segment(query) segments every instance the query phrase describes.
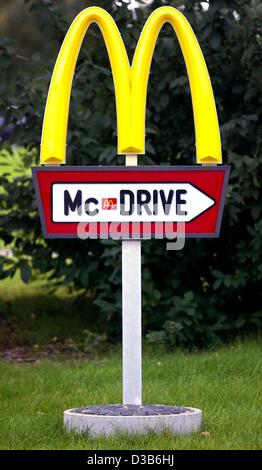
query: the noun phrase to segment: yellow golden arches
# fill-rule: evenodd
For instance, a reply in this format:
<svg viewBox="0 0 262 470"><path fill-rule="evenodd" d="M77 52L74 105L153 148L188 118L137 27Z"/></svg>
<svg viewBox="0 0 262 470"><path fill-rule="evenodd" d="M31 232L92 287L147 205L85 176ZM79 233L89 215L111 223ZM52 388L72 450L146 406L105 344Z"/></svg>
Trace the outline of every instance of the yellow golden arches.
<svg viewBox="0 0 262 470"><path fill-rule="evenodd" d="M61 47L54 70L48 94L43 125L41 145L41 163L48 164L66 163L66 142L69 107L72 84L76 63L83 40L86 32L91 23L95 22L99 27L102 33L107 49L112 70L116 97L119 148L125 148L131 130L130 125L130 66L125 47L118 29L111 15L101 8L97 7L91 7L84 10L76 17L67 34ZM130 145L128 141L127 148Z"/></svg>
<svg viewBox="0 0 262 470"><path fill-rule="evenodd" d="M194 115L196 141L197 163L222 163L220 135L215 103L211 84L205 61L199 44L190 25L184 15L174 8L170 7L160 7L151 14L145 25L140 37L135 53L132 65L132 98L133 114L132 112L133 145L142 149L142 153L144 153L146 99L147 93L147 83L153 54L156 42L160 31L163 25L168 22L173 26L179 41L185 61L190 84Z"/></svg>
<svg viewBox="0 0 262 470"><path fill-rule="evenodd" d="M85 33L92 22L96 22L101 29L109 55L114 81L116 100L118 135L118 154L143 154L145 150L145 124L147 83L155 44L162 26L167 22L171 23L177 35L184 57L189 78L193 105L195 126L197 155L197 163L222 163L219 128L213 92L204 58L196 38L186 18L177 10L171 7L161 7L153 12L146 23L138 42L131 69L124 45L117 27L111 16L103 9L91 6L78 15L69 30L61 48L56 64L50 86L43 125L41 149L41 164L65 163L66 153L66 138L69 106L72 83L76 62Z"/></svg>

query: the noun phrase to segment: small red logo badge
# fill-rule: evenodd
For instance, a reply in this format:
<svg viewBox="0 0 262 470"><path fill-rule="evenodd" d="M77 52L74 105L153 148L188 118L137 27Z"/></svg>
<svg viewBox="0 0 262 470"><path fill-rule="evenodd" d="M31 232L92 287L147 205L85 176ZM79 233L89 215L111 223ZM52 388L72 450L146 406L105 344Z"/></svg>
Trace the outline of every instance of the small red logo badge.
<svg viewBox="0 0 262 470"><path fill-rule="evenodd" d="M117 198L102 198L102 210L116 210L117 208Z"/></svg>

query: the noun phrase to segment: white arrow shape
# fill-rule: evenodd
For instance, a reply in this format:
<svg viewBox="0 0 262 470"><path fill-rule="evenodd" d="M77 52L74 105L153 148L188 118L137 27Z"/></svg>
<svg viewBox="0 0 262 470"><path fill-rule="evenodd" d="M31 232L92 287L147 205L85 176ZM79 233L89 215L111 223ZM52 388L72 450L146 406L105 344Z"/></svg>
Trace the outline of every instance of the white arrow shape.
<svg viewBox="0 0 262 470"><path fill-rule="evenodd" d="M216 201L191 183L186 183L181 185L187 192L184 198L186 200L186 204L183 206L187 214L178 219L180 221L189 222L191 221L206 211L213 206L214 206Z"/></svg>
<svg viewBox="0 0 262 470"><path fill-rule="evenodd" d="M86 222L180 222L190 222L213 206L217 202L191 182L163 182L152 183L132 183L85 183L54 183L52 187L52 216L53 222L67 222L71 223ZM104 210L103 202L105 198L116 201L114 210Z"/></svg>

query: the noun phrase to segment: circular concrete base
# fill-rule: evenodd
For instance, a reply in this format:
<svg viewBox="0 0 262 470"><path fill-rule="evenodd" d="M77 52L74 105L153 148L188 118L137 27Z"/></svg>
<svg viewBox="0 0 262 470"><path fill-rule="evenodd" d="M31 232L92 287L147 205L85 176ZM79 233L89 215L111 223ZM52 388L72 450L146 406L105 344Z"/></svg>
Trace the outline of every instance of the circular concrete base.
<svg viewBox="0 0 262 470"><path fill-rule="evenodd" d="M97 406L66 410L64 413L64 426L67 431L74 432L79 434L86 433L93 437L104 435L108 436L115 433L144 434L151 431L159 433L164 430L177 434L187 434L199 431L201 426L202 416L202 411L196 408L168 406L164 405L101 405Z"/></svg>

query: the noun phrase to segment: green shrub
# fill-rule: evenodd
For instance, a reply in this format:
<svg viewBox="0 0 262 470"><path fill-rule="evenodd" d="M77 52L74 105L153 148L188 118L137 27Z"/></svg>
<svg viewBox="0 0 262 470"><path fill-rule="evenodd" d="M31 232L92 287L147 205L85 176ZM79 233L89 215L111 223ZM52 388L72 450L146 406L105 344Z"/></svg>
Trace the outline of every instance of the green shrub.
<svg viewBox="0 0 262 470"><path fill-rule="evenodd" d="M184 1L183 10L197 35L205 56L214 88L221 128L224 162L231 165L230 181L220 239L189 240L181 252L166 251L165 243L160 241L143 241L143 326L151 341L164 341L171 346L179 344L203 346L227 340L237 335L261 328L262 227L261 214L262 121L261 117L262 101L261 55L262 41L262 9L259 1L247 1L210 0L208 11L202 11L201 2ZM102 325L110 338L119 339L121 330L121 248L119 243L111 241L43 240L31 179L26 174L11 178L3 173L0 177L1 195L0 236L6 244L12 243L14 254L12 259L0 258L0 277L11 276L19 268L25 281L29 281L31 272L48 273L49 279L69 286L81 293L88 290L99 312L93 321L96 326ZM147 155L139 160L145 164L190 164L195 162L193 120L190 96L185 67L177 41L168 26L163 30L155 53L149 85L147 121ZM68 164L124 164L123 156L116 156L115 110L112 79L105 47L97 29L93 27L84 44L75 75L70 114L70 128L68 138ZM1 59L4 69L0 87L1 110L7 121L15 125L11 140L31 150L39 145L44 106L50 77L60 45L69 24L64 18L62 7L52 0L45 2L35 0L28 3L35 8L35 21L40 20L46 46L50 40L51 60L28 61L27 67L16 57L7 39L0 42ZM137 18L133 17L126 4L120 7L107 0L102 6L112 13L122 33L128 52L131 58L144 21L152 9L166 2L155 1L150 7L137 11ZM169 1L170 6L180 6L180 1Z"/></svg>

